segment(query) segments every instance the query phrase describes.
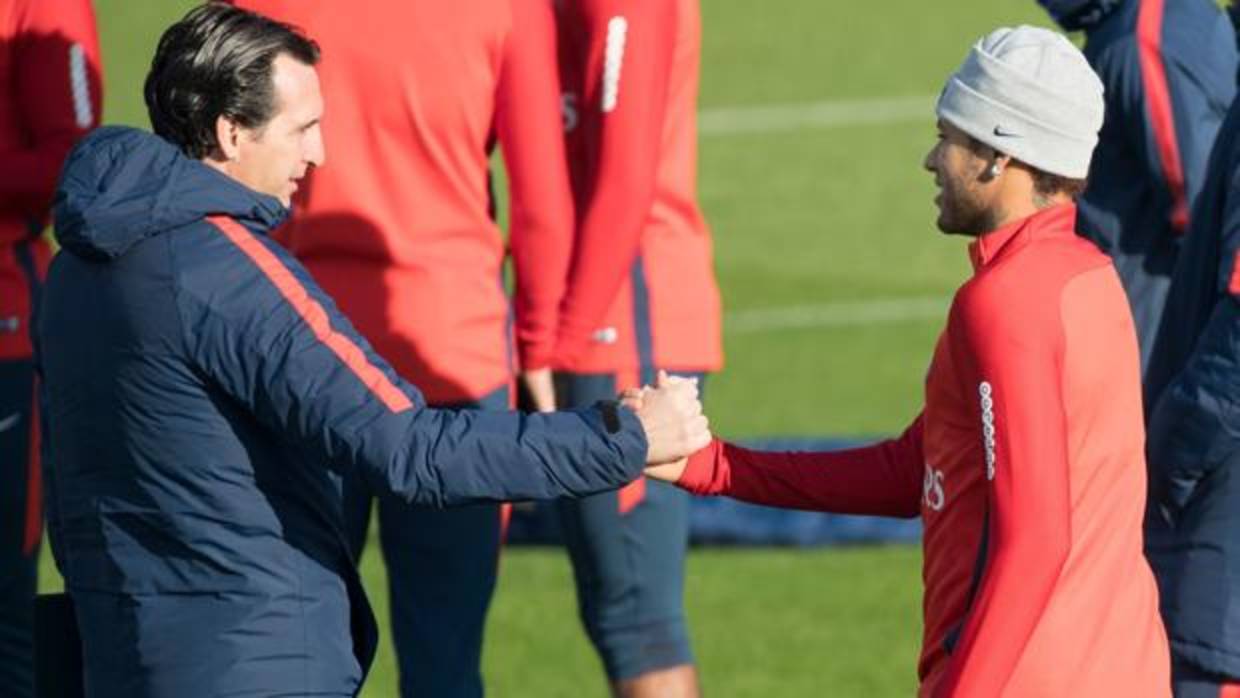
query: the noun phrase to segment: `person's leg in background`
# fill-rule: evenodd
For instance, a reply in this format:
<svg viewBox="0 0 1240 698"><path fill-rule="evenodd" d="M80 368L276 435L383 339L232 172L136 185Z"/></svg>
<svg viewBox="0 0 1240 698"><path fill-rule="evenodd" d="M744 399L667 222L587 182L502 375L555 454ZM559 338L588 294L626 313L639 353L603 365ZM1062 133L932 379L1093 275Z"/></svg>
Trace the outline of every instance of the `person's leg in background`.
<svg viewBox="0 0 1240 698"><path fill-rule="evenodd" d="M31 309L35 307L49 255L45 242L33 240L0 250L0 358L0 693L7 697L20 698L33 695L33 602L37 587L37 570L42 531L42 501L34 363L29 336Z"/></svg>
<svg viewBox="0 0 1240 698"><path fill-rule="evenodd" d="M400 694L406 698L480 698L484 692L480 663L486 615L496 585L501 537L500 504L484 504L443 510L412 506L385 495L378 498L379 536L388 576L391 632L399 666ZM351 542L359 558L369 514L370 493L360 493L356 480L346 483L346 519L349 523ZM501 389L474 403L435 406L439 407L473 409L509 409L509 391Z"/></svg>
<svg viewBox="0 0 1240 698"><path fill-rule="evenodd" d="M695 696L700 693L683 605L685 556L688 548L688 495L668 484L642 479L620 490L577 500L556 502L574 571L580 612L585 629L604 664L614 696L633 698L656 695L672 698ZM603 374L564 374L557 376L557 404L565 408L591 404L599 400L614 398L618 391L638 383ZM655 375L651 371L640 383L652 383Z"/></svg>
<svg viewBox="0 0 1240 698"><path fill-rule="evenodd" d="M1163 620L1171 648L1173 692L1176 698L1197 698L1201 696L1240 698L1240 681L1237 676L1235 659L1240 648L1240 639L1235 630L1240 615L1235 607L1240 595L1240 580L1234 572L1240 553L1240 538L1237 534L1237 504L1240 500L1240 453L1233 453L1219 462L1207 461L1197 479L1183 481L1192 491L1177 494L1174 500L1159 502L1170 514L1167 538L1156 557L1147 555L1158 579Z"/></svg>
<svg viewBox="0 0 1240 698"><path fill-rule="evenodd" d="M37 568L41 522L37 480L39 476L34 442L33 407L34 373L32 360L0 360L0 684L3 695L17 697L33 695L33 601L37 585Z"/></svg>

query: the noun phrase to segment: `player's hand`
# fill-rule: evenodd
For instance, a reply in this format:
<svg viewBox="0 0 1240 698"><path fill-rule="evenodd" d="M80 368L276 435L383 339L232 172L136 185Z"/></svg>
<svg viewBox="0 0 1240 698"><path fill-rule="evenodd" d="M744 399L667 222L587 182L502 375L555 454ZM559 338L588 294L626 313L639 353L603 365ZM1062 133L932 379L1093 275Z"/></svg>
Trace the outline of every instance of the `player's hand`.
<svg viewBox="0 0 1240 698"><path fill-rule="evenodd" d="M645 475L651 478L667 482L674 483L679 480L688 464L688 457L683 457L679 459L668 463L647 466L644 471Z"/></svg>
<svg viewBox="0 0 1240 698"><path fill-rule="evenodd" d="M660 371L655 388L645 387L635 395L628 393L620 395L622 403L628 405L638 404L635 411L644 429L648 443L647 464L652 465L673 463L708 445L711 439L708 421L702 411L696 380L678 377L669 377L666 372Z"/></svg>
<svg viewBox="0 0 1240 698"><path fill-rule="evenodd" d="M550 368L521 371L519 378L526 389L534 409L539 412L548 412L555 411L556 405L552 372Z"/></svg>
<svg viewBox="0 0 1240 698"><path fill-rule="evenodd" d="M636 412L642 409L644 402L645 391L649 388L631 388L622 392L618 397L619 402L624 406Z"/></svg>

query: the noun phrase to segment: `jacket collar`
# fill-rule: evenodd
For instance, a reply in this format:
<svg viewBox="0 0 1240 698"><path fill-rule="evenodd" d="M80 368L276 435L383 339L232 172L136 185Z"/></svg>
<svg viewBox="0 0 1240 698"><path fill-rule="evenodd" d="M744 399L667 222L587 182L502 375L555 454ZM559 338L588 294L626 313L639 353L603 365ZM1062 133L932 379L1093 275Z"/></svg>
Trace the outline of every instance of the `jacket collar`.
<svg viewBox="0 0 1240 698"><path fill-rule="evenodd" d="M227 215L258 234L276 227L288 213L278 199L255 191L199 161L188 158L172 144L151 133L129 127L100 127L82 139L71 151L62 172L53 207L57 238L63 248L87 259L106 260L118 258L141 241L213 215Z"/></svg>
<svg viewBox="0 0 1240 698"><path fill-rule="evenodd" d="M1030 240L1054 237L1075 236L1076 205L1072 203L1064 203L1042 209L1029 216L1009 223L997 229L980 236L969 245L969 255L975 271L979 271L1005 255L1006 251L1017 249Z"/></svg>

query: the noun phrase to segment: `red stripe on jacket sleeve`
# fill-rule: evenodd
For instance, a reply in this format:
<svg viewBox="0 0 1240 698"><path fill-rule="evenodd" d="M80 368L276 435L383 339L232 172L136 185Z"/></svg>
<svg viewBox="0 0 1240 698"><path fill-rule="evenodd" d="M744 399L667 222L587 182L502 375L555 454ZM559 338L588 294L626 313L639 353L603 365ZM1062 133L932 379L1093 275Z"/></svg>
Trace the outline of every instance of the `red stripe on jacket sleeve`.
<svg viewBox="0 0 1240 698"><path fill-rule="evenodd" d="M1234 296L1240 296L1240 249L1237 249L1232 262L1232 268L1228 286L1228 292Z"/></svg>
<svg viewBox="0 0 1240 698"><path fill-rule="evenodd" d="M1162 50L1162 31L1165 0L1141 0L1137 24L1137 36L1138 56L1148 115L1164 177L1172 198L1171 224L1179 234L1187 229L1189 215L1182 161L1177 140L1171 99Z"/></svg>
<svg viewBox="0 0 1240 698"><path fill-rule="evenodd" d="M348 337L334 330L323 307L308 294L304 287L284 264L241 225L226 217L214 216L205 219L214 225L247 256L272 283L309 327L316 338L330 349L359 379L375 395L393 412L400 412L412 407L412 401L382 371L368 361L363 351Z"/></svg>

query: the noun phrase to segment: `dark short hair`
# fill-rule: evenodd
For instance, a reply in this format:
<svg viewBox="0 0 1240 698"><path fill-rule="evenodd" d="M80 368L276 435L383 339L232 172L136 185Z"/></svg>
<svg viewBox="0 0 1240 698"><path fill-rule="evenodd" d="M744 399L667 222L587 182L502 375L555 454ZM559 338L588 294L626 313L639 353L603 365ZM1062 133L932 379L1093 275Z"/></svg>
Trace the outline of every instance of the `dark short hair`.
<svg viewBox="0 0 1240 698"><path fill-rule="evenodd" d="M192 158L203 158L219 147L215 130L218 117L223 116L245 128L260 129L273 117L276 108L271 66L278 55L286 54L307 65L315 65L319 58L319 46L294 27L220 2L208 2L190 11L184 18L167 29L161 37L144 86L144 96L153 130Z"/></svg>
<svg viewBox="0 0 1240 698"><path fill-rule="evenodd" d="M1087 186L1087 180L1067 177L1046 172L1033 167L1029 167L1033 182L1035 193L1044 197L1049 197L1058 194L1063 194L1075 200L1083 193Z"/></svg>
<svg viewBox="0 0 1240 698"><path fill-rule="evenodd" d="M1075 200L1083 193L1087 186L1087 180L1066 177L1041 170L1022 161L1014 159L1013 161L1030 173L1032 180L1035 194L1046 197L1063 194ZM970 135L966 134L969 149L974 154L984 158L988 153L1000 151Z"/></svg>

